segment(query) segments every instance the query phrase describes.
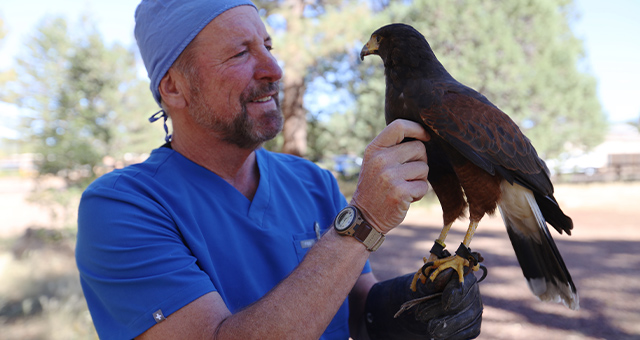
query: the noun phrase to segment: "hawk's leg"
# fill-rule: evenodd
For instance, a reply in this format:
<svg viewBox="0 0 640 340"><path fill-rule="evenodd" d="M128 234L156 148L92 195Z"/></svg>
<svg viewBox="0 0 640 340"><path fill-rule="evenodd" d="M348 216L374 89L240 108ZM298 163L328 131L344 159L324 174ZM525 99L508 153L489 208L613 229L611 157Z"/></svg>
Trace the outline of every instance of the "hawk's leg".
<svg viewBox="0 0 640 340"><path fill-rule="evenodd" d="M447 246L444 242L451 227L453 223L452 222L444 226L439 236L436 240L434 245L431 250L431 253L428 259L423 257L423 263L427 263L436 261L442 257L447 257L451 254L447 251L443 249ZM412 291L416 291L416 286L418 278L424 285L427 278L424 274L423 276L423 271L420 269L415 273L410 287ZM440 255L448 254L445 256L440 256Z"/></svg>
<svg viewBox="0 0 640 340"><path fill-rule="evenodd" d="M438 275L438 274L448 268L454 269L458 274L459 282L464 282L464 266L471 267L472 270L477 271L479 267L477 259L471 266L469 260L471 254L468 247L478 225L479 221L471 221L469 227L461 245L455 255L440 259L432 253L429 259L436 258L432 260L425 260L425 264L418 273L414 276L414 282L412 282L411 289L415 291L415 285L419 277L424 284L424 278L430 270L433 270L428 278L433 282Z"/></svg>

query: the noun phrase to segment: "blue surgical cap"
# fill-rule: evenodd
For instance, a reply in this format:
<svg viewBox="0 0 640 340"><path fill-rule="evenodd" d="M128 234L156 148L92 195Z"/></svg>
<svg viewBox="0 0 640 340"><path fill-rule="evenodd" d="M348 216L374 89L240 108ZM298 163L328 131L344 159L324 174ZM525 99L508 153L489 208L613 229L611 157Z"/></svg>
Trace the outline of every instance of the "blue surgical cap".
<svg viewBox="0 0 640 340"><path fill-rule="evenodd" d="M256 6L249 0L143 0L138 6L135 12L135 25L134 34L151 83L150 88L156 102L160 105L161 97L158 88L161 80L175 61L185 48L205 26L220 14L232 8L243 5Z"/></svg>

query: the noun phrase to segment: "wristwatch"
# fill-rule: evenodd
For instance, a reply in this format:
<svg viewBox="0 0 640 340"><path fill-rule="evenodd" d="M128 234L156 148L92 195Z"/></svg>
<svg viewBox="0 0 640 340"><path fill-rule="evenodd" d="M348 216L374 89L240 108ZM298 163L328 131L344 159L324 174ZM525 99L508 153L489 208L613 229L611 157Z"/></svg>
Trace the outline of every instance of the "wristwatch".
<svg viewBox="0 0 640 340"><path fill-rule="evenodd" d="M385 235L375 229L366 221L365 221L360 212L355 206L348 205L338 213L334 221L334 228L340 235L347 236L352 236L364 244L367 250L371 252L376 251L384 241Z"/></svg>

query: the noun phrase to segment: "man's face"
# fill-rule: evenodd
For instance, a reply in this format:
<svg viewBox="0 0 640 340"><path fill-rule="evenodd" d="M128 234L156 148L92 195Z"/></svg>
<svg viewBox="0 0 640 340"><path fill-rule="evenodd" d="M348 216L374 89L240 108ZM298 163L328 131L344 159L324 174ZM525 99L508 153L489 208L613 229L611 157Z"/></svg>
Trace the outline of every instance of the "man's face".
<svg viewBox="0 0 640 340"><path fill-rule="evenodd" d="M246 148L255 148L267 140L274 138L282 129L283 119L278 100L278 82L282 76L282 72L271 52L271 40L256 10L249 6L239 6L227 11L216 18L200 32L193 50L193 59L196 72L190 78L189 111L197 124L209 130L224 141Z"/></svg>

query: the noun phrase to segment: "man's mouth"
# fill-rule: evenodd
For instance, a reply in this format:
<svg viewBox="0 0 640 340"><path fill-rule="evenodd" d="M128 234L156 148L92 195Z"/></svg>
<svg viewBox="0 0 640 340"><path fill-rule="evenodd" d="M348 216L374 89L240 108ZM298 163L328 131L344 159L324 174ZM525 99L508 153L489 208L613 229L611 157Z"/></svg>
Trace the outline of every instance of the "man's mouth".
<svg viewBox="0 0 640 340"><path fill-rule="evenodd" d="M266 96L264 97L263 97L253 100L253 102L258 102L258 103L270 101L272 98L272 96Z"/></svg>
<svg viewBox="0 0 640 340"><path fill-rule="evenodd" d="M240 99L243 104L247 104L252 103L258 105L262 104L266 105L270 105L274 102L276 106L279 106L278 102L278 98L279 86L277 82L273 83L269 83L261 84L252 88L248 89L242 94Z"/></svg>

